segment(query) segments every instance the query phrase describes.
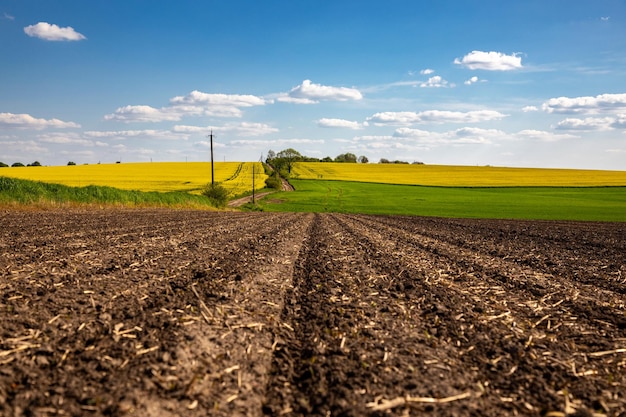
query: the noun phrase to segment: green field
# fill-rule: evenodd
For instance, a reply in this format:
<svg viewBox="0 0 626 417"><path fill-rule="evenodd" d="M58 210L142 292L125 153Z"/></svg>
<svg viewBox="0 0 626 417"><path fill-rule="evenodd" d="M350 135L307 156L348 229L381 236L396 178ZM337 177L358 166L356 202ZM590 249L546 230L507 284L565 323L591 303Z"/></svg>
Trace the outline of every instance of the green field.
<svg viewBox="0 0 626 417"><path fill-rule="evenodd" d="M328 212L431 216L473 218L534 219L543 220L626 221L626 187L443 187L394 185L341 181L311 180L290 180L297 191L292 193L282 193L271 196L261 203L263 210L270 211Z"/></svg>

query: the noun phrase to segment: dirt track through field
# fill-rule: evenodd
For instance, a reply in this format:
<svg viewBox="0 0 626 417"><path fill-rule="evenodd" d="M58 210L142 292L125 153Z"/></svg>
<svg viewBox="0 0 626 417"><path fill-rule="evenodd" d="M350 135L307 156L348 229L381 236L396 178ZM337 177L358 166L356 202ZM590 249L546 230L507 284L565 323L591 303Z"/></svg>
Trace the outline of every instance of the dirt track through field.
<svg viewBox="0 0 626 417"><path fill-rule="evenodd" d="M328 214L212 213L191 211L115 211L0 212L0 415L129 415L148 416L263 415L384 415L503 416L626 415L626 224L461 220Z"/></svg>

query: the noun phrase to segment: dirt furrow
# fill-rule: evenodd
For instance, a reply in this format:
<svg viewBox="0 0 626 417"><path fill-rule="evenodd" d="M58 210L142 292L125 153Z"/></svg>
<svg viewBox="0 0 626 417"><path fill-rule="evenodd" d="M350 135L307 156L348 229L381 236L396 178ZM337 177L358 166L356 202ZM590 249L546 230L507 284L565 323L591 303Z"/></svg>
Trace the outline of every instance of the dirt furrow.
<svg viewBox="0 0 626 417"><path fill-rule="evenodd" d="M565 277L573 281L621 293L626 295L626 225L620 224L569 222L544 222L467 220L459 219L437 219L370 216L370 220L413 233L417 233L430 238L487 255L505 259L552 274ZM559 248L558 253L553 250L554 246Z"/></svg>
<svg viewBox="0 0 626 417"><path fill-rule="evenodd" d="M269 363L273 339L271 311L281 309L281 296L290 275L289 253L297 253L298 242L302 240L303 215L267 216L247 216L244 224L236 214L231 221L225 220L217 237L213 236L213 225L224 220L221 216L204 215L188 224L185 213L178 213L179 222L162 228L151 213L128 213L139 229L152 227L153 232L128 234L124 242L109 246L106 229L89 243L88 249L78 252L62 243L54 245L61 264L47 265L52 255L2 276L1 314L4 318L0 346L2 364L11 366L3 375L10 384L3 384L0 393L0 411L7 402L17 404L14 413L29 412L39 414L60 410L73 415L137 412L152 415L177 415L181 410L204 416L208 410L222 410L230 416L242 400L247 410L256 398L263 398L264 363ZM67 229L85 233L81 221L70 222ZM247 392L255 394L237 402L239 395ZM32 228L22 232L34 239Z"/></svg>
<svg viewBox="0 0 626 417"><path fill-rule="evenodd" d="M9 212L0 213L0 415L94 415L202 416L207 415L339 415L544 416L620 416L626 414L626 281L626 226L590 223L486 221L328 214L211 213L195 211L137 210Z"/></svg>
<svg viewBox="0 0 626 417"><path fill-rule="evenodd" d="M589 404L600 402L610 402L625 382L623 377L614 378L623 372L624 362L616 361L610 366L589 361L589 357L601 352L611 351L622 346L625 334L623 323L624 306L593 303L583 297L577 298L578 291L564 284L562 291L540 285L541 292L532 291L535 277L544 280L539 271L526 271L520 276L520 267L502 265L493 269L494 262L476 262L477 256L460 247L456 252L449 244L430 240L426 245L422 235L403 235L403 230L393 227L387 228L373 227L366 219L351 217L353 229L365 231L367 245L384 248L395 258L404 259L402 263L422 274L432 286L433 296L443 287L445 296L456 294L469 296L459 300L468 305L453 307L459 321L473 323L465 337L471 345L466 357L468 363L487 365L507 378L494 381L493 376L485 375L486 380L491 377L491 389L503 398L522 404L526 408L549 410L543 407L557 407L559 399L568 390L568 401ZM536 369L551 369L532 389L524 390L524 379ZM589 396L589 387L605 387L600 397ZM480 334L501 335L499 340L487 340ZM517 386L523 392L516 392L510 382L519 378ZM523 279L524 285L510 285L510 281L519 281ZM598 304L607 307L598 310ZM575 295L568 299L567 293ZM502 280L503 275L510 279Z"/></svg>
<svg viewBox="0 0 626 417"><path fill-rule="evenodd" d="M291 413L295 415L378 415L388 411L405 412L403 398L426 398L423 404L416 402L409 406L422 411L432 410L435 399L459 399L458 403L435 405L438 415L479 414L480 402L463 401L477 396L473 370L460 365L460 358L463 350L452 337L437 335L437 327L448 318L450 328L457 327L453 317L442 317L450 314L454 299L436 300L427 284L418 276L410 273L386 252L366 249L359 241L359 236L346 229L341 216L318 215L310 236L296 265L291 303L285 304L284 320L289 320L296 331L293 337L284 343L275 357L272 383L266 407L267 414Z"/></svg>

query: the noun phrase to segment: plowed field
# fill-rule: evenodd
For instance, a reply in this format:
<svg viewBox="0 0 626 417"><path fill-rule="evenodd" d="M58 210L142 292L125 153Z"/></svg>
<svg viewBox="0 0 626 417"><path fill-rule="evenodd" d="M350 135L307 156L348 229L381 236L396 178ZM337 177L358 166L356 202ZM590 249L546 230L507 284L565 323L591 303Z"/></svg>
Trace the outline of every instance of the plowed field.
<svg viewBox="0 0 626 417"><path fill-rule="evenodd" d="M333 416L388 415L493 416L626 415L626 224L465 220L325 214L216 213L156 210L69 211L0 213L0 416L121 416L292 415Z"/></svg>

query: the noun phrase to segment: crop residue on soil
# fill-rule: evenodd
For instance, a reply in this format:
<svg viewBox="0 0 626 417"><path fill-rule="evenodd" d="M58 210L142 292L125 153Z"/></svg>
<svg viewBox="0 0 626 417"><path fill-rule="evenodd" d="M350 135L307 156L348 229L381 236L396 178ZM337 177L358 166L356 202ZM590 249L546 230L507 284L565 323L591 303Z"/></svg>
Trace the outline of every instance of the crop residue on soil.
<svg viewBox="0 0 626 417"><path fill-rule="evenodd" d="M626 415L626 224L465 220L330 214L216 213L158 210L3 212L0 216L0 416L92 415L183 416L230 415L370 415L505 416Z"/></svg>

